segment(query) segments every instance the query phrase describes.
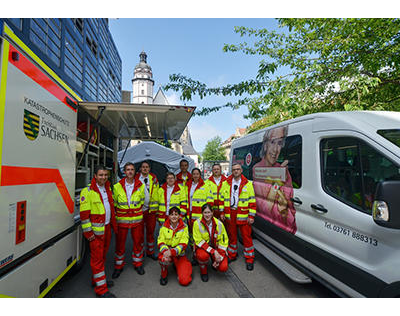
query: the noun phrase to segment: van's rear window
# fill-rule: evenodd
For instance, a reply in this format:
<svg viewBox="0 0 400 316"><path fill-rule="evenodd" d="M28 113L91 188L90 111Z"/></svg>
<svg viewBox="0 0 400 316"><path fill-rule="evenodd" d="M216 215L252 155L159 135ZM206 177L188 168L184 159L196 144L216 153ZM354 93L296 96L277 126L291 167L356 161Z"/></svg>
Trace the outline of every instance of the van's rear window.
<svg viewBox="0 0 400 316"><path fill-rule="evenodd" d="M397 146L400 147L400 129L389 129L387 130L378 130L377 133L385 138Z"/></svg>

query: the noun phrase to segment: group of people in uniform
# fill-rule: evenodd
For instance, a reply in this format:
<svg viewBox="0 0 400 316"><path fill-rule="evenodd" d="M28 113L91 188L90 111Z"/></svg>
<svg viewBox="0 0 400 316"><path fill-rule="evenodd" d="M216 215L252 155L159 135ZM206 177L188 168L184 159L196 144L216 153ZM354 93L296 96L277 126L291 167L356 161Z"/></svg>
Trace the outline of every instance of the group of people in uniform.
<svg viewBox="0 0 400 316"><path fill-rule="evenodd" d="M180 163L180 172L176 175L171 172L167 172L164 184L160 186L156 176L150 172L150 163L146 161L141 163L139 172L136 172L134 163L127 162L124 167L125 177L112 186L108 180L108 170L103 166L97 166L91 183L80 192L80 214L83 233L90 246L90 262L92 273L92 284L98 297L116 297L108 289L113 286L113 280L106 280L105 267L106 256L111 240L112 229L114 231L116 243L114 268L112 279L118 278L123 271L125 263L125 245L129 229L133 240L132 261L134 268L139 275L144 275L143 261L145 256L158 261L161 267L160 284L164 286L168 283L168 266L172 264L176 269L179 283L184 286L189 285L192 280L192 265L199 265L201 281L208 282L208 265L211 259L212 267L221 272L227 271L229 263L238 257L237 232L239 228L243 241L246 270L253 271L254 255L254 247L251 235L251 229L256 213L256 203L253 184L242 175L242 168L240 164L233 164L231 176L227 177L221 174L221 166L215 163L212 168L212 175L205 182L201 177L201 173L198 168L188 171L188 161L184 159ZM191 248L192 256L191 261L185 255L187 248ZM160 227L157 239L154 237L158 221ZM156 256L156 242L159 250Z"/></svg>

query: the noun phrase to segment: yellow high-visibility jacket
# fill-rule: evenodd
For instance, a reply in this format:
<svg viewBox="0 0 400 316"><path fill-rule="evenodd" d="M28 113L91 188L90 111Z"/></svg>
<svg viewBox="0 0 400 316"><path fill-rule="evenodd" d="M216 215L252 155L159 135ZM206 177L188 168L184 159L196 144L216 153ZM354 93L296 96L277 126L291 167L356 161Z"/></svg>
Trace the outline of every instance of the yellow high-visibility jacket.
<svg viewBox="0 0 400 316"><path fill-rule="evenodd" d="M208 203L212 206L214 202L211 191L210 191L209 187L205 185L204 181L200 178L192 197L190 199L190 194L191 188L193 184L193 180L191 179L186 183L185 190L186 198L188 202L187 205L187 216L188 220L193 221L197 220L197 219L201 218L202 214L201 209L204 204ZM190 202L192 206L190 211Z"/></svg>
<svg viewBox="0 0 400 316"><path fill-rule="evenodd" d="M185 194L184 188L177 183L176 182L171 195L169 205L169 209L175 206L180 209L182 219L186 220L187 204L187 200ZM164 223L167 218L167 214L166 210L167 204L167 184L165 183L158 189L158 207L157 218L160 223Z"/></svg>
<svg viewBox="0 0 400 316"><path fill-rule="evenodd" d="M172 256L183 256L187 247L189 239L188 227L183 221L182 219L179 219L178 225L175 230L171 226L169 219L167 219L161 228L159 232L158 240L157 241L160 253L162 253L170 249Z"/></svg>
<svg viewBox="0 0 400 316"><path fill-rule="evenodd" d="M158 180L155 174L151 173L150 172L148 176L149 180L149 191L150 195L149 208L149 212L157 212L158 210L158 195L159 185ZM135 181L140 181L140 173L137 173L135 177Z"/></svg>
<svg viewBox="0 0 400 316"><path fill-rule="evenodd" d="M193 225L193 237L196 247L200 247L212 255L214 255L214 253L218 248L226 252L229 242L228 236L225 228L221 221L213 217L212 220L212 225L211 236L207 224L203 218L196 220Z"/></svg>
<svg viewBox="0 0 400 316"><path fill-rule="evenodd" d="M104 235L105 229L105 209L102 198L97 186L94 177L89 185L80 192L80 216L83 233L86 238L90 238L95 235L100 236ZM116 225L115 220L115 212L113 202L112 193L110 188L110 184L107 180L105 186L107 193L111 211L111 220L110 222L115 232Z"/></svg>
<svg viewBox="0 0 400 316"><path fill-rule="evenodd" d="M238 225L246 224L249 217L254 218L256 214L256 203L254 190L252 182L242 175L241 176L241 183L238 189L239 191L239 198L237 210L237 218L236 220ZM230 220L230 206L231 200L230 200L232 189L232 183L233 177L232 175L223 183L222 193L224 197L224 213L227 220Z"/></svg>
<svg viewBox="0 0 400 316"><path fill-rule="evenodd" d="M139 224L143 219L143 214L142 207L144 202L145 194L144 192L145 188L143 184L139 181L135 180L134 187L132 194L130 198L131 205L129 207L128 199L125 187L126 178L122 178L119 182L115 184L113 189L114 197L114 203L116 210L116 220L118 225L122 227L133 227Z"/></svg>
<svg viewBox="0 0 400 316"><path fill-rule="evenodd" d="M214 200L213 204L213 208L218 210L223 213L224 207L224 199L223 195L220 194L223 183L227 178L223 175L221 175L221 179L218 186L216 183L213 176L210 176L205 182L206 186L208 186L210 191L211 191L213 200Z"/></svg>

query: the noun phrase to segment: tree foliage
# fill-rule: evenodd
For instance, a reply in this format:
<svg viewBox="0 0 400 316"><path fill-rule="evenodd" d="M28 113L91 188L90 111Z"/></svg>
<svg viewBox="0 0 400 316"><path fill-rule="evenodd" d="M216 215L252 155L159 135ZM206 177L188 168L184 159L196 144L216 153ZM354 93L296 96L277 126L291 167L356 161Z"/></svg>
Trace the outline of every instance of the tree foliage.
<svg viewBox="0 0 400 316"><path fill-rule="evenodd" d="M235 33L253 40L251 45L244 41L237 45L225 44L223 48L224 52L239 52L249 55L259 55L261 59L256 77L241 82L220 87L208 87L204 84L181 74L170 74L170 83L164 88L180 91L182 100L190 101L195 94L202 98L212 95L239 96L239 100L215 107L205 107L196 114L205 115L225 107L236 109L244 105L248 108L247 118L255 120L264 119L253 128L260 128L280 121L315 112L358 110L392 110L396 111L400 109L400 19L278 19L279 32L265 29L254 29L243 27L235 27Z"/></svg>
<svg viewBox="0 0 400 316"><path fill-rule="evenodd" d="M203 161L209 160L213 161L226 160L225 154L225 150L221 147L222 141L221 137L217 136L208 141L203 152Z"/></svg>

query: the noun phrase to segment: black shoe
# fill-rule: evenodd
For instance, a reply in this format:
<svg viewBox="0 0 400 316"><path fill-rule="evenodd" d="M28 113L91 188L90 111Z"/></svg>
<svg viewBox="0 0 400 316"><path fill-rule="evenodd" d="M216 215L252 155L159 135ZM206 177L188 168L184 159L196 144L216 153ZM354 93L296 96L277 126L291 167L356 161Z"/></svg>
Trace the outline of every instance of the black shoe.
<svg viewBox="0 0 400 316"><path fill-rule="evenodd" d="M153 253L154 254L147 254L146 256L150 258L155 261L158 259L157 255Z"/></svg>
<svg viewBox="0 0 400 316"><path fill-rule="evenodd" d="M136 267L134 268L139 275L141 275L145 274L145 272L143 266L138 266L140 267Z"/></svg>
<svg viewBox="0 0 400 316"><path fill-rule="evenodd" d="M100 298L116 298L116 296L112 293L108 291L107 292L101 295L96 294L97 297Z"/></svg>
<svg viewBox="0 0 400 316"><path fill-rule="evenodd" d="M201 280L204 282L208 282L208 274L201 274Z"/></svg>
<svg viewBox="0 0 400 316"><path fill-rule="evenodd" d="M165 286L168 282L168 278L166 277L164 278L160 277L160 285Z"/></svg>
<svg viewBox="0 0 400 316"><path fill-rule="evenodd" d="M246 263L246 269L250 271L252 271L254 268L254 264L252 263Z"/></svg>
<svg viewBox="0 0 400 316"><path fill-rule="evenodd" d="M119 277L123 270L123 268L121 269L115 269L112 275L112 279L115 279Z"/></svg>

